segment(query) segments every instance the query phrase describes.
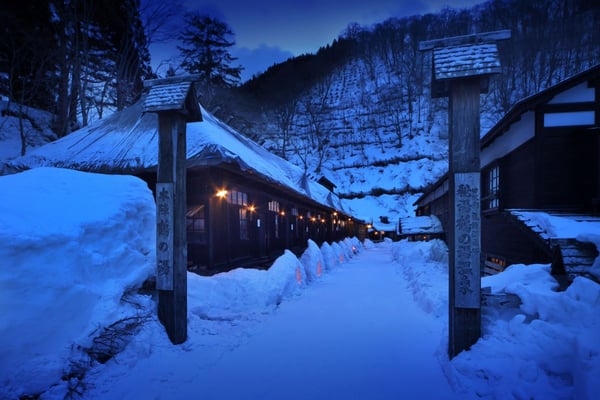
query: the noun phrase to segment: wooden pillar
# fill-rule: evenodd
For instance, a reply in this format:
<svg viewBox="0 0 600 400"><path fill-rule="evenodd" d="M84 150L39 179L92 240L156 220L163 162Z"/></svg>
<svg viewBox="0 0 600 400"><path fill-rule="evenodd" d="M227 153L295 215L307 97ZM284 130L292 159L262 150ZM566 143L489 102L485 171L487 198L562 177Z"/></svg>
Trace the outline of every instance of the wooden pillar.
<svg viewBox="0 0 600 400"><path fill-rule="evenodd" d="M480 81L479 77L474 77L451 82L450 87L449 112L449 148L450 152L449 169L449 195L450 200L449 249L449 356L453 357L463 350L467 349L477 341L481 334L480 283L480 148L479 103Z"/></svg>
<svg viewBox="0 0 600 400"><path fill-rule="evenodd" d="M159 112L159 144L157 182L157 260L158 266L157 279L158 301L158 317L165 327L170 340L175 344L183 343L187 337L187 252L186 229L186 121L181 114L174 112Z"/></svg>
<svg viewBox="0 0 600 400"><path fill-rule="evenodd" d="M480 307L481 285L481 239L480 135L479 94L488 90L489 76L500 72L500 64L496 41L510 39L510 31L505 30L424 41L419 44L420 51L433 50L431 96L436 97L449 97L449 224L448 228L449 262L449 342L448 353L451 358L472 346L481 336L481 311Z"/></svg>
<svg viewBox="0 0 600 400"><path fill-rule="evenodd" d="M191 82L198 81L199 76L184 76L145 81L144 86L151 89L146 97L143 113L158 113L158 155L156 197L156 286L158 298L158 317L163 324L172 343L177 344L183 343L187 338L187 270L186 203L186 122L202 121L201 111Z"/></svg>

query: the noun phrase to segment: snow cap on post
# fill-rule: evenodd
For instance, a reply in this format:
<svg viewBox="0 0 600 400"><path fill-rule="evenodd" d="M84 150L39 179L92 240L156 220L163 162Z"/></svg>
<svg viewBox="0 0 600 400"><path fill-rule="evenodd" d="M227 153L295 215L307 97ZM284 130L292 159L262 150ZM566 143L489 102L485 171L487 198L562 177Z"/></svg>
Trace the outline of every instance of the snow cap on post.
<svg viewBox="0 0 600 400"><path fill-rule="evenodd" d="M199 79L199 75L185 75L187 76L172 77L145 81L143 86L151 88L144 104L143 112L177 111L185 115L187 122L193 122L202 121L201 112L195 92L193 89L193 83Z"/></svg>
<svg viewBox="0 0 600 400"><path fill-rule="evenodd" d="M481 93L486 93L488 89L489 75L500 73L500 63L496 41L509 39L511 35L510 30L499 31L445 38L420 42L419 51L433 50L432 85L432 97L448 97L448 81L462 78L480 76Z"/></svg>

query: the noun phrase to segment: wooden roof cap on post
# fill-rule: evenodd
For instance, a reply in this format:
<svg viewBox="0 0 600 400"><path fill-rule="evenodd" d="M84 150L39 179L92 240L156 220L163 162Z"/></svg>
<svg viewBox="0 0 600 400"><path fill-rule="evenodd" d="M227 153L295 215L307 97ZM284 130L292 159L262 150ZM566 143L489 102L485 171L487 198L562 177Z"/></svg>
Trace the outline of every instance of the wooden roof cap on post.
<svg viewBox="0 0 600 400"><path fill-rule="evenodd" d="M486 93L488 89L489 75L500 73L500 62L495 41L508 39L512 36L510 30L497 31L438 39L420 42L419 51L433 50L432 87L432 97L448 97L448 81L463 78L477 76L481 77L481 93Z"/></svg>
<svg viewBox="0 0 600 400"><path fill-rule="evenodd" d="M199 75L188 75L150 80L144 81L144 87L150 88L150 90L144 104L144 113L149 112L174 111L179 112L186 116L187 122L193 122L202 121L202 117L201 112L195 92L193 89L193 83L199 80Z"/></svg>

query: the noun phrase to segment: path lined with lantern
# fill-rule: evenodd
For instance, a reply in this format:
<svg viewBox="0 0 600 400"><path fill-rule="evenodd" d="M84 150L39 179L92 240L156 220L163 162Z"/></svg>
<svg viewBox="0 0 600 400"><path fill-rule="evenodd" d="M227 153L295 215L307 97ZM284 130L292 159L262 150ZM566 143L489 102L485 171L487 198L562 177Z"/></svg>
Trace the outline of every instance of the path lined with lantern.
<svg viewBox="0 0 600 400"><path fill-rule="evenodd" d="M396 263L391 262L391 246L377 246L365 250L305 289L301 295L283 302L275 313L268 318L246 342L234 350L225 354L217 364L198 374L198 378L189 384L189 394L202 393L203 398L325 399L332 397L350 399L372 398L376 399L419 398L453 398L452 390L443 374L438 356L444 335L444 319L433 318L416 304ZM416 390L415 380L424 381ZM224 380L231 379L232 385L224 385ZM177 392L188 391L180 386Z"/></svg>

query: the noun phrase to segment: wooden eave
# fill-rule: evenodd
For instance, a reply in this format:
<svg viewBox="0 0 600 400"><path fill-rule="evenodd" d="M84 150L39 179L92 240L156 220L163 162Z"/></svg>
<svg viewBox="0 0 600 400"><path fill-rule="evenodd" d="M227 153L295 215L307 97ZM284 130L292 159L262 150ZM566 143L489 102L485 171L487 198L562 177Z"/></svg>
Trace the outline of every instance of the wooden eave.
<svg viewBox="0 0 600 400"><path fill-rule="evenodd" d="M520 119L522 114L550 101L556 94L587 80L590 87L598 87L600 80L600 63L590 69L583 71L564 80L538 93L525 98L514 104L508 112L481 138L481 149L489 145L499 136L508 130L512 124L516 122Z"/></svg>

